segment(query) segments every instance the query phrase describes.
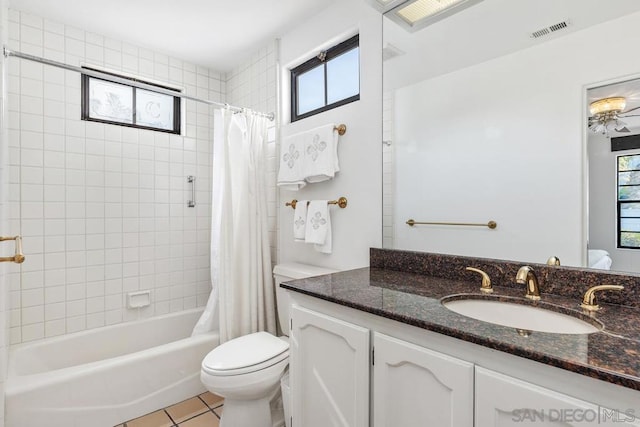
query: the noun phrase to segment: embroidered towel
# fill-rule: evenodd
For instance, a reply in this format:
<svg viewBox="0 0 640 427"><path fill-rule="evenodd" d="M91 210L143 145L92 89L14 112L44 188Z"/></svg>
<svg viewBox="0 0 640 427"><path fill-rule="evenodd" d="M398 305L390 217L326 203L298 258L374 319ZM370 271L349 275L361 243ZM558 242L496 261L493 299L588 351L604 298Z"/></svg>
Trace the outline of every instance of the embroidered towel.
<svg viewBox="0 0 640 427"><path fill-rule="evenodd" d="M325 242L324 244L315 244L314 249L319 252L327 254L332 254L332 230L331 225L330 212L327 208L326 224L327 232Z"/></svg>
<svg viewBox="0 0 640 427"><path fill-rule="evenodd" d="M281 146L280 161L280 165L278 173L277 186L290 191L296 191L305 186L306 184L303 173L304 151L304 145L303 134L297 134L285 138Z"/></svg>
<svg viewBox="0 0 640 427"><path fill-rule="evenodd" d="M307 210L308 200L298 200L294 212L293 232L294 240L295 241L305 242L305 235L307 215L308 208Z"/></svg>
<svg viewBox="0 0 640 427"><path fill-rule="evenodd" d="M339 170L339 165L337 149L338 147L338 133L334 130L335 124L328 124L303 133L304 149L303 174L306 181L310 183L320 182L332 179Z"/></svg>
<svg viewBox="0 0 640 427"><path fill-rule="evenodd" d="M307 211L307 221L305 233L305 242L315 244L315 249L323 253L331 253L331 226L329 212L328 200L314 200L309 203Z"/></svg>

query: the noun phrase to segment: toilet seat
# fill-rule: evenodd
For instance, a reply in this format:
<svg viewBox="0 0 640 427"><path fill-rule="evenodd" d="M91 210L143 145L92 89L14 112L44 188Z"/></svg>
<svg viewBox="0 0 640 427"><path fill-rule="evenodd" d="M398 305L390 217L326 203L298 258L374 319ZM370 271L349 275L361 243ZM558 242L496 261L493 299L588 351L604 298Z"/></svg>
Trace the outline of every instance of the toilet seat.
<svg viewBox="0 0 640 427"><path fill-rule="evenodd" d="M206 356L202 363L202 370L210 375L219 376L228 376L239 375L258 371L270 367L288 358L289 345L287 341L265 332L258 332L231 340L217 347Z"/></svg>

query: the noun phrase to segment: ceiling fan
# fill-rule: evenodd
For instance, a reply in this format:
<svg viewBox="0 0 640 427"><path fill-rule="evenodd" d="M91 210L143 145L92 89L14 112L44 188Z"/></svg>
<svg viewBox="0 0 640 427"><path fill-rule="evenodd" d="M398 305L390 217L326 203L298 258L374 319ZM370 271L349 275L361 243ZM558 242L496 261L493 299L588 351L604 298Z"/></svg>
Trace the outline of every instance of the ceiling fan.
<svg viewBox="0 0 640 427"><path fill-rule="evenodd" d="M626 104L626 99L623 97L610 97L594 101L589 105L589 109L591 116L588 120L588 128L595 133L601 133L609 138L609 132L614 131L624 133L630 132L626 124L621 118L634 117L639 117L640 114L627 114L640 109L640 106L624 111Z"/></svg>

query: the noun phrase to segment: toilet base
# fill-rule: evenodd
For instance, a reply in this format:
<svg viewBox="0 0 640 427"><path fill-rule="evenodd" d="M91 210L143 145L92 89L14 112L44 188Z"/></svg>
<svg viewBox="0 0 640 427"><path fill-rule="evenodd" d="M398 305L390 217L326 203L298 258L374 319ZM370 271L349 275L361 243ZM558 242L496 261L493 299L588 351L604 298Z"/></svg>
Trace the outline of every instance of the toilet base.
<svg viewBox="0 0 640 427"><path fill-rule="evenodd" d="M270 397L265 397L261 399L249 400L241 400L225 399L223 412L221 418L220 427L273 427L271 415Z"/></svg>

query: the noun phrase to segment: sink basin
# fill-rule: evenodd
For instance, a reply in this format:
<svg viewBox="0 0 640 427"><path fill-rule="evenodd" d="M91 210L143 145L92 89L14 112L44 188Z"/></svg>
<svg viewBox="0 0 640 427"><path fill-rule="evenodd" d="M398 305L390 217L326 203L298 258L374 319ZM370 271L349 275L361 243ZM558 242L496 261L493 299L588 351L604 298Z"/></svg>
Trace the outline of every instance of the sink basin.
<svg viewBox="0 0 640 427"><path fill-rule="evenodd" d="M441 302L448 309L462 315L486 322L524 330L550 333L569 334L587 334L600 331L604 326L596 321L590 322L568 315L535 306L512 303L497 300L477 299L445 299Z"/></svg>

